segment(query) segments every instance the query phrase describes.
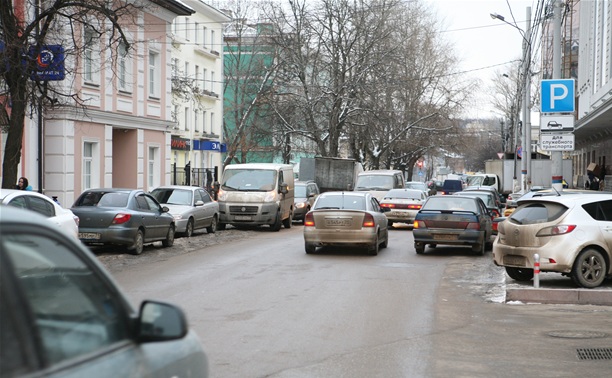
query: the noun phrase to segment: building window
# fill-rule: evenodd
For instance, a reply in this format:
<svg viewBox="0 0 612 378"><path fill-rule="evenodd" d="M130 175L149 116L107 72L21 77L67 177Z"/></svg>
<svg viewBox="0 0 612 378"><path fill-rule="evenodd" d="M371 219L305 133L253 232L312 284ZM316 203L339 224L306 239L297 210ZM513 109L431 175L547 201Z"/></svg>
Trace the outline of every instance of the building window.
<svg viewBox="0 0 612 378"><path fill-rule="evenodd" d="M200 69L199 65L195 65L195 86L196 88L200 88L201 87L200 74Z"/></svg>
<svg viewBox="0 0 612 378"><path fill-rule="evenodd" d="M149 67L148 72L149 78L148 82L149 86L149 96L159 98L159 90L160 92L159 85L160 85L159 80L159 69L160 71L159 62L160 58L158 53L150 50L149 55Z"/></svg>
<svg viewBox="0 0 612 378"><path fill-rule="evenodd" d="M82 172L82 189L84 190L99 187L99 165L98 142L93 142L87 141L83 143Z"/></svg>
<svg viewBox="0 0 612 378"><path fill-rule="evenodd" d="M97 66L96 50L95 48L97 39L94 37L94 33L90 28L86 28L84 32L84 42L83 65L83 78L86 83L97 84L98 82L96 75L98 71Z"/></svg>
<svg viewBox="0 0 612 378"><path fill-rule="evenodd" d="M215 122L215 115L212 111L210 114L210 126L211 134L213 133Z"/></svg>
<svg viewBox="0 0 612 378"><path fill-rule="evenodd" d="M127 46L124 42L120 42L118 48L118 86L120 90L127 91L131 91L131 83L132 79L131 74L131 59L129 58Z"/></svg>
<svg viewBox="0 0 612 378"><path fill-rule="evenodd" d="M148 149L148 184L149 190L160 186L160 160L159 153L160 149L156 146L150 146Z"/></svg>
<svg viewBox="0 0 612 378"><path fill-rule="evenodd" d="M207 77L207 69L205 68L203 68L202 73L202 84L203 90L207 90L208 86L206 83Z"/></svg>
<svg viewBox="0 0 612 378"><path fill-rule="evenodd" d="M200 27L199 23L195 22L194 24L195 38L195 44L198 45L200 40L200 38L199 31Z"/></svg>
<svg viewBox="0 0 612 378"><path fill-rule="evenodd" d="M215 72L213 71L211 71L210 76L210 91L213 93L215 93Z"/></svg>
<svg viewBox="0 0 612 378"><path fill-rule="evenodd" d="M184 123L185 129L186 131L190 130L191 113L189 107L185 107L184 118Z"/></svg>
<svg viewBox="0 0 612 378"><path fill-rule="evenodd" d="M205 111L203 111L202 120L202 129L203 133L206 133L206 122L207 112Z"/></svg>
<svg viewBox="0 0 612 378"><path fill-rule="evenodd" d="M199 132L199 110L195 110L194 113L194 130L196 133Z"/></svg>
<svg viewBox="0 0 612 378"><path fill-rule="evenodd" d="M184 79L188 79L190 76L190 66L189 62L186 61L184 64Z"/></svg>
<svg viewBox="0 0 612 378"><path fill-rule="evenodd" d="M205 46L206 46L207 29L204 25L202 28L202 45Z"/></svg>
<svg viewBox="0 0 612 378"><path fill-rule="evenodd" d="M211 50L215 50L215 32L216 31L212 30L210 32L210 46Z"/></svg>
<svg viewBox="0 0 612 378"><path fill-rule="evenodd" d="M184 29L184 37L188 42L190 39L190 34L189 29L190 31L189 24L190 26L190 21L189 17L187 17L185 18Z"/></svg>

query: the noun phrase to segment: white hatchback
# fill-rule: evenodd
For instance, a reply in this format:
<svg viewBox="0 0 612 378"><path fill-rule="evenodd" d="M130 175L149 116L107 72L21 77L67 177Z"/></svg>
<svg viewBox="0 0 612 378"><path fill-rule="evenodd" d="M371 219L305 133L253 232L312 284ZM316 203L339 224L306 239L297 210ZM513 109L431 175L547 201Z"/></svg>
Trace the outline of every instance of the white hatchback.
<svg viewBox="0 0 612 378"><path fill-rule="evenodd" d="M0 189L0 204L31 210L40 214L46 217L58 227L66 232L70 235L78 240L78 231L79 219L70 209L66 209L62 207L52 199L44 195L37 192L11 189Z"/></svg>
<svg viewBox="0 0 612 378"><path fill-rule="evenodd" d="M517 208L507 219L498 225L499 235L493 244L493 258L496 265L505 267L507 274L512 278L519 281L528 281L533 278L534 254L540 255L540 271L545 272L557 272L570 276L577 286L593 288L602 284L606 277L612 275L612 193L595 193L593 194L576 194L572 195L535 197L527 200L520 200Z"/></svg>

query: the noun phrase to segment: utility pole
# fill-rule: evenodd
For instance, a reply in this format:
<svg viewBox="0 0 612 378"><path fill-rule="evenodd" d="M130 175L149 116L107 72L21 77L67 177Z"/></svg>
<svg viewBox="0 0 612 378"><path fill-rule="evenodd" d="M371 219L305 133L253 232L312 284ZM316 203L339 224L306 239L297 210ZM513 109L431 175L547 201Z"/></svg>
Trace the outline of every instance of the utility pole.
<svg viewBox="0 0 612 378"><path fill-rule="evenodd" d="M521 175L522 191L524 193L528 192L531 182L530 178L531 154L531 104L530 97L531 75L531 7L526 7L526 29L523 43L524 51L523 72L524 86L523 109L523 139L521 167L522 169Z"/></svg>
<svg viewBox="0 0 612 378"><path fill-rule="evenodd" d="M553 79L561 79L561 26L563 2L559 0L554 0L553 17ZM558 191L563 191L563 182L562 151L551 151L552 167L551 171L552 177L552 188Z"/></svg>

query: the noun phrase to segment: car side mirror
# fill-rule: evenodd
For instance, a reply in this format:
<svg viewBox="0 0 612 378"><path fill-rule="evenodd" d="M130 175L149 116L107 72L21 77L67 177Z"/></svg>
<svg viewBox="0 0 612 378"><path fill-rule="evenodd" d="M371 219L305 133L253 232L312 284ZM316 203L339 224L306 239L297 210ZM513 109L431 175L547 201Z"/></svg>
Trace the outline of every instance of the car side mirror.
<svg viewBox="0 0 612 378"><path fill-rule="evenodd" d="M199 206L203 206L204 204L205 203L201 200L197 200L199 201L196 201L195 205L196 207Z"/></svg>
<svg viewBox="0 0 612 378"><path fill-rule="evenodd" d="M163 206L162 208L162 212L169 212L169 208L167 206Z"/></svg>
<svg viewBox="0 0 612 378"><path fill-rule="evenodd" d="M141 304L138 321L137 337L139 341L147 342L148 341L158 341L175 340L183 338L187 334L188 330L186 317L183 311L179 308L171 304L154 301L145 301Z"/></svg>
<svg viewBox="0 0 612 378"><path fill-rule="evenodd" d="M288 192L288 185L284 182L280 184L280 188L279 192L283 194L287 194Z"/></svg>

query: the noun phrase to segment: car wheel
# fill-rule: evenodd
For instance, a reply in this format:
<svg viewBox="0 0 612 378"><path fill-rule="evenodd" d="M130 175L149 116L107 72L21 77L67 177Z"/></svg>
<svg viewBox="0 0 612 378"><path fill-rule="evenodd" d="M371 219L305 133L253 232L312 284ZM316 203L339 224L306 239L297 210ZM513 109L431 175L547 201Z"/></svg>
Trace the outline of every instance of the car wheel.
<svg viewBox="0 0 612 378"><path fill-rule="evenodd" d="M184 236L189 237L190 237L193 235L194 227L194 223L193 218L190 218L188 221L185 232L184 231Z"/></svg>
<svg viewBox="0 0 612 378"><path fill-rule="evenodd" d="M226 229L226 224L224 223L220 223L220 221L217 225L217 230L222 231Z"/></svg>
<svg viewBox="0 0 612 378"><path fill-rule="evenodd" d="M142 230L138 230L134 238L134 242L133 245L128 248L129 252L134 255L139 255L143 252L144 244L144 235Z"/></svg>
<svg viewBox="0 0 612 378"><path fill-rule="evenodd" d="M293 219L292 221L293 216L292 212L290 212L289 217L282 222L284 227L284 228L288 229L291 228Z"/></svg>
<svg viewBox="0 0 612 378"><path fill-rule="evenodd" d="M308 254L312 254L316 252L316 246L314 244L310 243L305 243L305 252Z"/></svg>
<svg viewBox="0 0 612 378"><path fill-rule="evenodd" d="M281 228L282 223L281 221L280 214L281 213L277 212L276 217L274 223L270 225L271 230L276 232L280 230Z"/></svg>
<svg viewBox="0 0 612 378"><path fill-rule="evenodd" d="M388 232L387 235L384 241L382 242L381 247L382 248L387 248L388 246Z"/></svg>
<svg viewBox="0 0 612 378"><path fill-rule="evenodd" d="M379 238L377 234L376 239L372 247L370 247L370 251L369 249L370 255L374 256L378 255L379 249Z"/></svg>
<svg viewBox="0 0 612 378"><path fill-rule="evenodd" d="M472 245L472 253L473 251L476 255L483 256L485 253L485 243L482 243L478 244Z"/></svg>
<svg viewBox="0 0 612 378"><path fill-rule="evenodd" d="M206 229L207 233L211 234L215 233L218 228L218 220L216 215L214 215L211 221L211 223Z"/></svg>
<svg viewBox="0 0 612 378"><path fill-rule="evenodd" d="M527 268L505 267L506 271L507 274L513 279L517 281L529 281L533 278L534 274L533 269Z"/></svg>
<svg viewBox="0 0 612 378"><path fill-rule="evenodd" d="M167 233L166 238L162 241L162 245L165 247L170 247L173 245L175 237L175 229L174 225L171 225Z"/></svg>
<svg viewBox="0 0 612 378"><path fill-rule="evenodd" d="M417 254L423 254L425 249L425 243L415 242L414 247Z"/></svg>
<svg viewBox="0 0 612 378"><path fill-rule="evenodd" d="M430 248L436 248L437 246L437 244L430 244L430 246L429 244Z"/></svg>
<svg viewBox="0 0 612 378"><path fill-rule="evenodd" d="M575 284L581 287L590 288L600 286L606 277L607 268L606 266L606 262L603 256L598 250L591 248L581 251L575 261L571 273L571 277Z"/></svg>

